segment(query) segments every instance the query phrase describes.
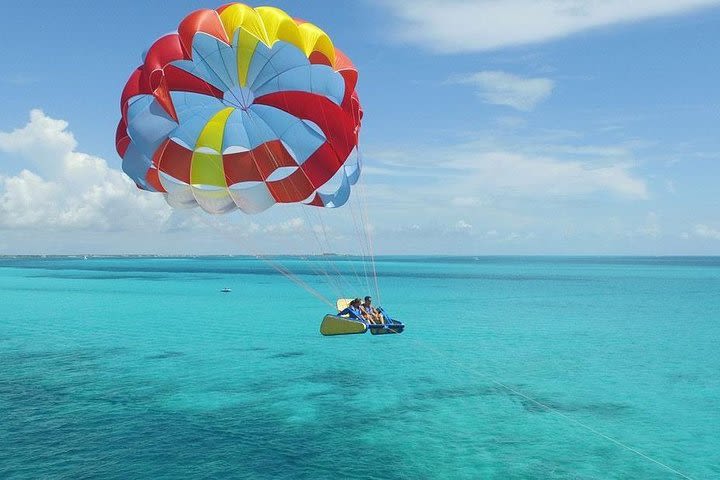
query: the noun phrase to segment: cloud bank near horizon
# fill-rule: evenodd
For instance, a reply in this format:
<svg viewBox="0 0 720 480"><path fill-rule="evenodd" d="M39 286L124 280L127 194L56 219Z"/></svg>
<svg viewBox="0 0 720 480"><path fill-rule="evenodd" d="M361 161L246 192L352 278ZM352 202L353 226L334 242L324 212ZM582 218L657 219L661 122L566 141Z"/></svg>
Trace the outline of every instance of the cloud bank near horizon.
<svg viewBox="0 0 720 480"><path fill-rule="evenodd" d="M441 253L487 248L527 248L565 232L602 238L659 238L666 234L655 211L635 219L620 212L608 219L594 209L584 210L578 206L607 203L612 207L646 204L653 196L647 179L637 173L632 148L626 145L565 145L534 140L526 144L475 140L431 148L420 145L365 152L370 160L363 174L371 221L367 226L374 231L381 249L376 253L414 251ZM79 246L91 237L102 246L102 253L129 252L119 237L135 239L132 249L144 253L191 252L202 247L199 239L204 235L205 251L227 251L256 254L271 244L273 251L314 253L311 238L317 235L320 223L313 224L314 213L301 212L301 207L275 209L267 215L210 218L172 210L160 195L140 191L120 170L99 157L81 151L67 121L50 117L36 108L25 125L0 135L0 186L0 230L5 232L2 249L18 252L26 245L20 239L32 232L33 244L52 245L53 238L76 239ZM350 208L324 213L324 226L340 251L353 252L353 233L349 223ZM710 222L689 223L681 238L711 242L720 239L717 228ZM11 246L8 233L16 235L15 244ZM552 212L566 212L555 218Z"/></svg>

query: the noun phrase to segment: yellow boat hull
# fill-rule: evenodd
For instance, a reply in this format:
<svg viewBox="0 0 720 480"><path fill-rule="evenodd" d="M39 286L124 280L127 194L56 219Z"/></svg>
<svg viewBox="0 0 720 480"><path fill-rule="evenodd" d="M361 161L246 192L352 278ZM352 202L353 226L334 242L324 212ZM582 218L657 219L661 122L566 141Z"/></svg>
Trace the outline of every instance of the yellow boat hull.
<svg viewBox="0 0 720 480"><path fill-rule="evenodd" d="M323 320L320 327L320 334L327 336L357 334L362 334L366 332L368 328L364 323L346 318L333 315L326 315Z"/></svg>

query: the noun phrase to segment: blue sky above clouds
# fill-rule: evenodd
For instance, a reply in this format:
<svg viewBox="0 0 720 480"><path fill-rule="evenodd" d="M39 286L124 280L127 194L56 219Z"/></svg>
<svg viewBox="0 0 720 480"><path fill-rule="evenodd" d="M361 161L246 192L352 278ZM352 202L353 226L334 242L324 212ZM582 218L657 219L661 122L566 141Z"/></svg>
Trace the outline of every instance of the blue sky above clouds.
<svg viewBox="0 0 720 480"><path fill-rule="evenodd" d="M377 253L518 254L720 254L720 139L720 68L715 57L720 41L720 2L699 0L609 1L365 1L353 2L276 2L272 4L323 27L360 69L359 91L365 112L361 142L365 161L364 186ZM42 1L5 7L6 24L1 39L3 58L0 74L0 253L239 253L312 251L311 228L320 214L282 207L251 218L236 214L220 218L170 210L160 197L139 191L122 175L113 144L121 89L144 49L194 9L220 6L199 1L67 3ZM336 251L355 251L349 208L322 213Z"/></svg>

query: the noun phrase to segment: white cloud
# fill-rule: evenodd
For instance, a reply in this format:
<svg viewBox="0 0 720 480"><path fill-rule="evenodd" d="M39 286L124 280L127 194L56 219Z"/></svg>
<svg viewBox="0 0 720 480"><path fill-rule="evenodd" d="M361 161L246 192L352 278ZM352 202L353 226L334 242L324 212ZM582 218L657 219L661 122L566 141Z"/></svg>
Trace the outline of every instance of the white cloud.
<svg viewBox="0 0 720 480"><path fill-rule="evenodd" d="M450 0L442 2L431 0L392 0L384 3L401 22L396 31L398 39L441 53L454 53L483 51L511 46L531 44L564 37L586 30L610 25L678 14L701 8L720 4L718 0L608 0L601 1L591 0Z"/></svg>
<svg viewBox="0 0 720 480"><path fill-rule="evenodd" d="M699 237L704 238L716 240L720 240L720 230L715 229L709 226L703 224L699 224L695 226L694 231L695 235Z"/></svg>
<svg viewBox="0 0 720 480"><path fill-rule="evenodd" d="M593 155L578 155L569 145L544 143L539 148L534 138L513 136L501 139L494 137L440 147L433 144L418 144L405 148L397 144L390 150L366 150L366 162L384 171L382 175L365 175L367 196L381 226L393 225L399 220L422 227L417 236L408 231L404 241L408 246L446 242L448 232L466 232L491 251L498 251L499 245L522 246L524 252L551 251L563 242L553 244L571 225L577 231L570 243L580 238L596 240L613 236L615 232L608 232L605 222L611 212L647 208L649 194L647 180L636 170L633 147L629 145L624 149L605 147L601 144L586 145L577 141L571 142L578 151L592 151ZM631 220L616 228L623 232L636 230L640 224L628 224ZM379 242L398 242L389 235L379 235ZM452 241L442 245L449 251L456 247ZM457 250L469 251L472 247L465 245ZM544 153L556 149L557 154ZM532 242L528 233L533 232Z"/></svg>
<svg viewBox="0 0 720 480"><path fill-rule="evenodd" d="M263 232L268 233L298 233L306 230L305 226L305 222L302 218L296 217L280 223L276 224L265 225L262 229Z"/></svg>
<svg viewBox="0 0 720 480"><path fill-rule="evenodd" d="M412 200L427 203L425 199L436 195L433 206L439 202L457 207L473 206L486 207L514 198L530 200L572 200L601 195L623 200L649 199L648 184L636 168L644 163L636 158L639 150L647 148L647 144L637 141L609 144L583 142L584 135L579 132L548 130L537 133L527 132L498 135L481 133L475 139L439 147L436 142L405 147L395 145L390 149L366 150L366 157L373 168L364 168L365 177L372 177L372 182L388 183L392 178L412 179L411 185L399 195L393 195L397 188L376 192L389 204L411 205L410 195L418 184L419 190Z"/></svg>
<svg viewBox="0 0 720 480"><path fill-rule="evenodd" d="M472 225L463 220L459 220L454 226L455 231L461 231L468 232L473 229Z"/></svg>
<svg viewBox="0 0 720 480"><path fill-rule="evenodd" d="M30 120L24 127L8 132L0 132L0 151L15 154L18 160L23 160L28 167L32 167L40 176L56 177L64 170L64 159L76 149L77 143L72 133L67 131L68 123L63 120L54 119L47 116L40 110L35 109L30 112Z"/></svg>
<svg viewBox="0 0 720 480"><path fill-rule="evenodd" d="M502 71L482 71L473 74L450 78L449 83L469 84L477 87L477 94L488 104L509 106L521 111L530 111L538 104L550 96L554 87L554 82L547 78L526 78Z"/></svg>
<svg viewBox="0 0 720 480"><path fill-rule="evenodd" d="M648 195L646 183L632 173L632 166L626 161L619 162L608 159L603 163L575 160L565 160L561 158L502 149L483 151L481 146L472 143L433 151L407 152L408 157L405 162L393 159L394 174L401 176L409 169L428 169L432 171L435 179L441 182L440 186L443 197L447 194L447 185L451 184L456 195L450 200L452 204L466 203L477 194L510 196L527 198L574 197L604 193L627 199L645 199ZM428 187L424 184L421 194L428 195ZM423 164L417 163L420 158L425 159Z"/></svg>
<svg viewBox="0 0 720 480"><path fill-rule="evenodd" d="M18 164L25 167L15 176L0 175L0 228L13 229L108 230L128 229L133 230L162 227L170 220L171 210L160 195L154 195L138 191L135 185L120 171L109 167L104 159L77 151L77 143L72 133L67 130L67 122L49 117L39 110L32 110L28 124L11 132L0 132L0 151L10 154Z"/></svg>

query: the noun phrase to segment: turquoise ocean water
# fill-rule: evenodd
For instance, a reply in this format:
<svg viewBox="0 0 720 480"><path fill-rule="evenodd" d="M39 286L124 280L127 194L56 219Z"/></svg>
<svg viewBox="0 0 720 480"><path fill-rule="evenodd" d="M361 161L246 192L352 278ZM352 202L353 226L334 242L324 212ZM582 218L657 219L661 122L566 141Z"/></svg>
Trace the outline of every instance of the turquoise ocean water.
<svg viewBox="0 0 720 480"><path fill-rule="evenodd" d="M322 337L317 328L328 307L255 258L0 258L0 478L200 478L307 479L338 478L657 479L682 477L579 425L583 424L695 479L720 478L720 258L384 257L376 262L383 305L407 324L405 335ZM287 258L280 260L305 281L330 296L333 292L318 272L323 263ZM336 259L352 284L361 264L354 259ZM349 296L365 294L366 287L358 286Z"/></svg>

